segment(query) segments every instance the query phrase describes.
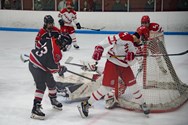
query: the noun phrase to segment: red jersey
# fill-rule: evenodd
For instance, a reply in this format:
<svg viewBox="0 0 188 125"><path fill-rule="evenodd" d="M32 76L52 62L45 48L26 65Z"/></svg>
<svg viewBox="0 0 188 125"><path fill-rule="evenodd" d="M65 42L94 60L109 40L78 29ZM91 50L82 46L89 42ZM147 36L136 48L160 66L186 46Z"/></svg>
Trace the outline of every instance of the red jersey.
<svg viewBox="0 0 188 125"><path fill-rule="evenodd" d="M159 24L155 23L150 23L149 27L149 31L154 32L162 32L163 31L161 26Z"/></svg>

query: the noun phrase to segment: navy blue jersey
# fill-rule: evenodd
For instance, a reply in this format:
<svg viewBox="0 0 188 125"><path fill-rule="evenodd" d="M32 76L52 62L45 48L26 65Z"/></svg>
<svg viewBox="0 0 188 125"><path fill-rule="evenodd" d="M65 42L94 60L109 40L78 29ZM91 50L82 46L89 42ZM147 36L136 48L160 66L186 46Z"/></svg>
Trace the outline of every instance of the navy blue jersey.
<svg viewBox="0 0 188 125"><path fill-rule="evenodd" d="M41 29L40 30L37 35L35 39L36 45L35 43L36 48L40 49L39 48L43 45L41 45L41 40L46 39L51 39L52 37L57 38L58 38L61 33L59 29L56 27L54 25L51 31L47 31L47 30L43 28Z"/></svg>
<svg viewBox="0 0 188 125"><path fill-rule="evenodd" d="M52 39L47 39L45 40L46 42L44 43L43 44L40 49L32 49L30 55L30 62L32 63L41 69L47 72L51 73L55 73L59 71L59 61L61 60L62 56L62 55L61 51L59 47L56 43L56 39L54 38L50 38ZM43 43L44 41L43 39Z"/></svg>

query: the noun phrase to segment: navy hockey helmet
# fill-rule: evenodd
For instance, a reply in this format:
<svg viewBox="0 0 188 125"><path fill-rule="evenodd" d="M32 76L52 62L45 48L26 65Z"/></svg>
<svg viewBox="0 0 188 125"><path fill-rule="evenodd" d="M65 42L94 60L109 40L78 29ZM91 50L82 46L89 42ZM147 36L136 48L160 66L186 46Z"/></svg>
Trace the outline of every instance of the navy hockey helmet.
<svg viewBox="0 0 188 125"><path fill-rule="evenodd" d="M57 44L62 48L60 49L64 49L67 47L65 46L71 45L72 41L72 39L69 34L61 34L57 40Z"/></svg>
<svg viewBox="0 0 188 125"><path fill-rule="evenodd" d="M53 24L54 22L54 20L52 16L50 15L46 15L44 18L44 23L46 24L50 24L48 23Z"/></svg>

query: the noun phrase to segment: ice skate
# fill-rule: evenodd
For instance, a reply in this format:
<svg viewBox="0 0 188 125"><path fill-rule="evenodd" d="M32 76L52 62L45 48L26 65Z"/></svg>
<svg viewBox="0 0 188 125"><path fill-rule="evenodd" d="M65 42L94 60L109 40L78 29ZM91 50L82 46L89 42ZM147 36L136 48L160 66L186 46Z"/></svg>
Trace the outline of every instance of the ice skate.
<svg viewBox="0 0 188 125"><path fill-rule="evenodd" d="M142 103L144 104L140 105L140 107L143 111L147 118L148 117L149 117L150 110L149 109L146 104L147 103Z"/></svg>
<svg viewBox="0 0 188 125"><path fill-rule="evenodd" d="M34 103L34 106L32 110L31 115L30 117L34 119L44 120L45 119L45 115L41 110L42 108L40 103L36 103L35 105Z"/></svg>
<svg viewBox="0 0 188 125"><path fill-rule="evenodd" d="M73 45L75 49L79 49L79 47L75 41L73 44Z"/></svg>
<svg viewBox="0 0 188 125"><path fill-rule="evenodd" d="M50 97L51 105L52 103L53 108L58 110L62 110L63 105L58 101L57 101L56 97Z"/></svg>
<svg viewBox="0 0 188 125"><path fill-rule="evenodd" d="M77 106L78 109L82 118L84 118L88 117L89 109L90 105L91 106L88 102L89 101L84 101L80 103L81 104Z"/></svg>

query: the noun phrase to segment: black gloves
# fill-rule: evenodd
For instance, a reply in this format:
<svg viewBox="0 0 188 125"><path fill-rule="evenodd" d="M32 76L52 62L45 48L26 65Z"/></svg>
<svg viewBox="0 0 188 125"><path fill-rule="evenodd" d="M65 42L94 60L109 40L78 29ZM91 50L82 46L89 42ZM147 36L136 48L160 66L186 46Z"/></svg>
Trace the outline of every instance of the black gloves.
<svg viewBox="0 0 188 125"><path fill-rule="evenodd" d="M64 74L67 70L68 69L64 66L60 66L59 73L58 71L59 76L64 76Z"/></svg>
<svg viewBox="0 0 188 125"><path fill-rule="evenodd" d="M77 23L76 25L77 29L81 29L81 27L80 23Z"/></svg>
<svg viewBox="0 0 188 125"><path fill-rule="evenodd" d="M60 26L64 26L64 22L63 19L59 19L59 21L58 21L60 25Z"/></svg>

